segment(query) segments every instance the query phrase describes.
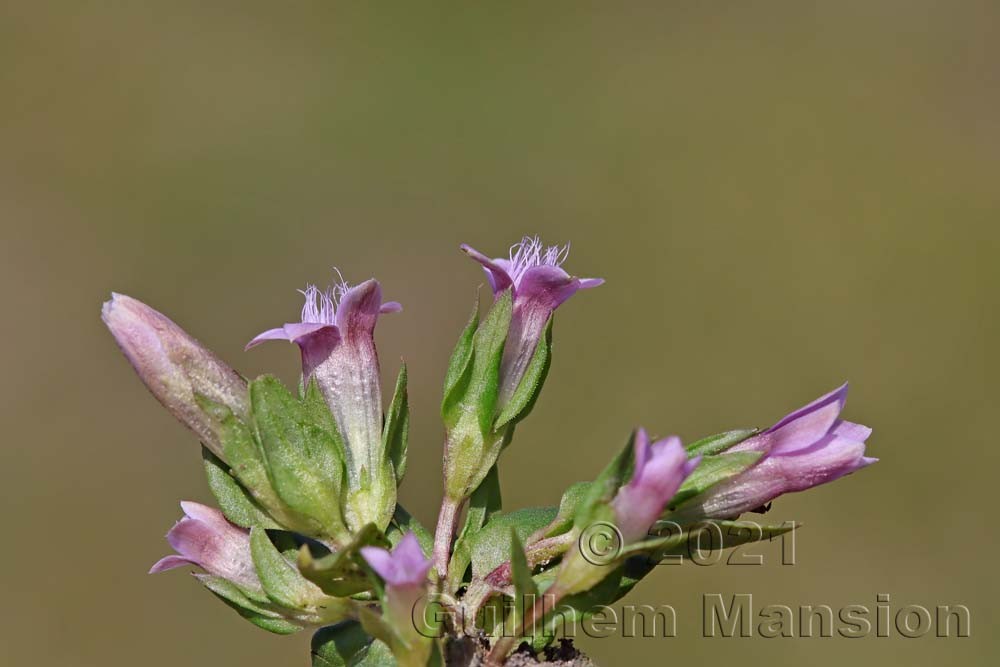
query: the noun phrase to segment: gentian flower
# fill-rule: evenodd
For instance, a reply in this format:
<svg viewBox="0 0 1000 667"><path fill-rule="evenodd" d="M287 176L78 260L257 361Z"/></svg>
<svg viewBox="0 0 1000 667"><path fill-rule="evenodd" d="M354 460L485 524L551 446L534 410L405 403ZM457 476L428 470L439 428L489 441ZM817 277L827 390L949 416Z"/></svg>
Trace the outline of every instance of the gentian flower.
<svg viewBox="0 0 1000 667"><path fill-rule="evenodd" d="M176 568L191 565L201 568L210 574L226 579L248 590L261 591L261 584L257 575L251 555L249 532L229 522L219 510L195 502L185 501L180 503L185 515L167 534L167 540L177 553L163 558L152 566L150 573L157 573Z"/></svg>
<svg viewBox="0 0 1000 667"><path fill-rule="evenodd" d="M610 503L611 516L617 535L610 534L611 528L602 520L582 529L577 535L579 547L570 550L563 559L556 580L546 593L552 605L564 596L574 594L594 586L614 570L620 562L624 548L645 541L650 528L659 518L684 481L699 464L700 458L689 459L680 439L674 435L651 444L645 429L637 429L634 440L634 469L631 479L620 487ZM602 537L614 549L606 554L591 550L596 547L583 538L592 530L594 537Z"/></svg>
<svg viewBox="0 0 1000 667"><path fill-rule="evenodd" d="M247 349L269 340L286 340L296 343L301 350L303 382L307 384L314 379L334 417L343 440L350 488L354 493L347 498L346 516L354 529L373 521L383 529L390 518L395 501L395 486L382 443L383 416L379 364L374 338L374 330L379 314L401 311L398 302L382 302L380 283L371 279L353 287L342 282L325 291L309 285L303 292L305 299L300 321L265 331L249 342Z"/></svg>
<svg viewBox="0 0 1000 667"><path fill-rule="evenodd" d="M512 289L514 300L511 322L501 364L498 406L505 405L518 386L541 338L552 313L579 290L592 288L603 284L603 279L573 277L560 267L568 257L569 245L544 247L539 237L526 237L510 248L508 258L489 258L466 244L460 246L470 257L482 265L494 293L498 295L508 289Z"/></svg>
<svg viewBox="0 0 1000 667"><path fill-rule="evenodd" d="M399 644L392 649L402 665L426 665L431 646L430 639L436 635L428 618L428 574L431 568L431 561L426 558L415 535L409 531L391 552L381 548L369 546L360 548L361 555L370 566L385 582L384 613L391 626L396 632Z"/></svg>
<svg viewBox="0 0 1000 667"><path fill-rule="evenodd" d="M425 557L416 537L412 532L408 532L391 552L385 549L369 546L361 548L360 552L363 557L377 574L386 582L387 586L395 588L422 587L426 584L431 564L430 560Z"/></svg>
<svg viewBox="0 0 1000 667"><path fill-rule="evenodd" d="M650 445L646 430L639 428L636 434L634 446L635 464L633 476L627 484L621 487L612 502L615 513L617 528L621 531L622 539L626 544L639 541L646 536L649 529L659 518L664 509L677 492L684 480L698 465L700 458L689 459L679 437L673 436L659 440Z"/></svg>
<svg viewBox="0 0 1000 667"><path fill-rule="evenodd" d="M239 418L246 419L249 408L247 383L241 376L164 315L141 302L125 295L112 294L112 298L102 306L102 319L141 379L154 396L177 418L197 435L204 445L222 459L224 455L219 435L221 426L217 417L206 411L199 402L198 397L226 407Z"/></svg>
<svg viewBox="0 0 1000 667"><path fill-rule="evenodd" d="M872 432L871 428L840 419L848 388L847 384L791 413L766 430L727 451L760 451L764 455L755 465L744 472L711 488L686 502L668 518L676 521L703 518L729 519L764 506L780 495L801 491L833 481L874 463L877 459L865 456L865 442Z"/></svg>

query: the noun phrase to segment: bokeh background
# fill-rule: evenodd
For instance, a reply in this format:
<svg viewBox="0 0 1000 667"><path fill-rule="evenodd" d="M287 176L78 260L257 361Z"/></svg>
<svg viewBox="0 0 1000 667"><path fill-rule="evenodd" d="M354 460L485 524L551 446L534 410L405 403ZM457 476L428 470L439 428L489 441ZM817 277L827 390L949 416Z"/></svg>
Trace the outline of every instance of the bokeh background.
<svg viewBox="0 0 1000 667"><path fill-rule="evenodd" d="M385 375L393 378L401 356L411 367L411 467L400 497L428 525L440 500L440 427L436 414L444 365L482 275L456 248L463 241L497 254L525 233L572 244L571 271L607 278L607 286L575 297L557 315L555 364L541 402L502 461L509 506L553 504L568 483L593 477L637 423L689 439L727 428L765 424L848 379L853 383L846 416L876 427L869 451L883 462L834 485L780 500L768 518L801 520L796 567L781 567L778 544L764 547L765 567L662 567L628 598L631 603L672 604L679 613L678 638L581 640L602 665L764 663L775 665L983 664L1000 649L996 634L997 355L1000 230L1000 10L994 2L477 3L173 2L1 2L0 10L0 285L4 314L0 394L3 525L0 663L13 666L307 665L308 634L282 639L252 628L180 572L147 577L146 568L169 550L162 536L179 515L178 499L208 500L195 441L144 390L99 322L99 306L114 289L162 309L247 375L273 371L294 382L298 356L290 345L241 350L252 334L296 315L299 286L328 279L335 264L353 281L376 275L405 312L382 320L378 333ZM966 604L972 611L971 639L702 639L700 595L753 593L758 604L874 604L886 592L894 605Z"/></svg>

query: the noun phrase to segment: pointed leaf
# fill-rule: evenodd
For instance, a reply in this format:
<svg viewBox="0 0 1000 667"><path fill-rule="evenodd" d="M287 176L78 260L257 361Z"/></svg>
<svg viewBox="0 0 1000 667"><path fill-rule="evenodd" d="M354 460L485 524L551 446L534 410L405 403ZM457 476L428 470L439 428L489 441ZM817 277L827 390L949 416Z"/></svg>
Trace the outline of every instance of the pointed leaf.
<svg viewBox="0 0 1000 667"><path fill-rule="evenodd" d="M280 527L264 510L260 508L250 495L228 471L228 466L206 448L202 447L203 460L209 487L218 502L221 509L229 521L244 528L255 526L266 528L276 528Z"/></svg>
<svg viewBox="0 0 1000 667"><path fill-rule="evenodd" d="M258 503L267 508L279 519L287 519L286 523L294 523L297 517L280 499L273 488L269 478L266 463L263 454L248 425L234 415L229 408L200 395L194 397L203 410L211 414L220 425L218 434L225 456L225 461L234 476Z"/></svg>
<svg viewBox="0 0 1000 667"><path fill-rule="evenodd" d="M477 533L471 539L472 568L475 578L482 578L497 567L511 559L510 546L510 533L513 528L521 541L539 529L550 523L555 516L556 508L548 507L546 508L526 508L503 514L497 514Z"/></svg>
<svg viewBox="0 0 1000 667"><path fill-rule="evenodd" d="M556 517L537 538L544 538L551 537L565 533L573 527L575 517L580 507L590 492L593 482L577 482L569 487L562 496Z"/></svg>
<svg viewBox="0 0 1000 667"><path fill-rule="evenodd" d="M538 599L538 589L532 578L532 573L526 557L523 544L517 533L516 529L512 527L510 531L510 553L511 571L515 594L514 602L510 615L508 627L513 629L522 628L523 634L531 629L523 627L524 616L535 604Z"/></svg>
<svg viewBox="0 0 1000 667"><path fill-rule="evenodd" d="M360 660L364 658L375 638L367 634L357 621L345 621L335 625L322 628L313 635L311 642L311 650L313 667L350 667L358 665Z"/></svg>
<svg viewBox="0 0 1000 667"><path fill-rule="evenodd" d="M250 383L250 394L254 420L257 427L272 483L279 496L291 508L315 520L329 536L342 539L347 533L340 510L341 487L344 473L344 462L336 438L321 422L317 423L316 411L297 399L275 377L263 376Z"/></svg>
<svg viewBox="0 0 1000 667"><path fill-rule="evenodd" d="M203 584L215 595L244 618L261 628L273 633L283 635L292 634L302 629L300 625L286 619L267 602L260 602L250 599L249 592L222 578L204 575L196 575Z"/></svg>
<svg viewBox="0 0 1000 667"><path fill-rule="evenodd" d="M471 495L465 524L463 530L463 534L476 532L496 513L501 509L502 503L500 483L497 465L493 464L483 481Z"/></svg>
<svg viewBox="0 0 1000 667"><path fill-rule="evenodd" d="M203 574L194 575L206 588L219 597L231 603L236 607L248 610L264 616L280 619L281 615L272 605L270 599L260 591L256 591L245 589L230 581L221 577Z"/></svg>
<svg viewBox="0 0 1000 667"><path fill-rule="evenodd" d="M252 527L250 540L252 557L257 573L265 592L274 603L290 609L301 609L314 605L321 596L318 588L303 577L295 567L285 559L274 545L264 529Z"/></svg>

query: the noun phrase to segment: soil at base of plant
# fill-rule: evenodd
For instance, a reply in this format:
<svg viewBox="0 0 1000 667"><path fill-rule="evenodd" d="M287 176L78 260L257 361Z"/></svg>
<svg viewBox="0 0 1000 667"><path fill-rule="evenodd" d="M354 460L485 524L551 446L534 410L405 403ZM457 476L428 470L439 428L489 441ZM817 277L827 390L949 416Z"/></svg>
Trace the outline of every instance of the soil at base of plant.
<svg viewBox="0 0 1000 667"><path fill-rule="evenodd" d="M526 644L522 644L506 661L505 667L529 667L535 665L544 665L548 667L598 667L591 659L576 649L571 639L559 639L558 643L537 653ZM461 637L449 640L446 645L446 658L445 663L447 667L483 667L490 644L483 638Z"/></svg>

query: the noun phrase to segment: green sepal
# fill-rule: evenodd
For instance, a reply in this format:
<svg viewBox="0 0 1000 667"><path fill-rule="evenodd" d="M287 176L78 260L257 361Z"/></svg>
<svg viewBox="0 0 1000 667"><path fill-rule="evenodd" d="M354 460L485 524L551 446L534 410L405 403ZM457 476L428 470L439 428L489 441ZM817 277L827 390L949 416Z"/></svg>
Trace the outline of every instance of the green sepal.
<svg viewBox="0 0 1000 667"><path fill-rule="evenodd" d="M477 416L481 433L486 434L492 432L498 391L500 364L511 319L513 299L512 291L508 289L499 296L476 331L473 340L473 351L469 386L462 402L464 408L472 409Z"/></svg>
<svg viewBox="0 0 1000 667"><path fill-rule="evenodd" d="M494 424L494 430L498 430L509 423L522 420L529 414L540 394L551 364L551 352L552 330L554 317L550 315L545 328L544 336L539 340L531 359L516 389L501 411Z"/></svg>
<svg viewBox="0 0 1000 667"><path fill-rule="evenodd" d="M322 533L342 542L348 534L341 512L341 490L345 472L343 454L335 431L328 430L332 420L327 409L319 410L314 382L309 384L304 401L297 400L274 376L263 376L250 383L250 396L254 420L265 457L270 480L279 497L291 508L315 521Z"/></svg>
<svg viewBox="0 0 1000 667"><path fill-rule="evenodd" d="M607 512L609 504L621 486L630 478L634 468L634 453L635 433L633 432L625 446L589 486L579 503L574 522L576 528L583 529L597 521L604 521L608 520Z"/></svg>
<svg viewBox="0 0 1000 667"><path fill-rule="evenodd" d="M338 624L321 628L314 634L311 640L312 667L356 667L366 656L374 640L361 626L357 621L344 621Z"/></svg>
<svg viewBox="0 0 1000 667"><path fill-rule="evenodd" d="M698 466L684 481L673 498L668 505L669 509L674 509L718 483L740 474L755 464L762 456L763 452L745 451L702 456L701 460Z"/></svg>
<svg viewBox="0 0 1000 667"><path fill-rule="evenodd" d="M484 577L497 567L511 559L510 544L510 535L513 528L521 542L533 533L551 522L557 511L555 507L526 508L507 513L496 514L486 525L471 538L471 549L473 576L478 579Z"/></svg>
<svg viewBox="0 0 1000 667"><path fill-rule="evenodd" d="M758 433L758 429L739 429L725 432L703 438L686 445L686 451L690 457L701 455L714 455L722 452Z"/></svg>
<svg viewBox="0 0 1000 667"><path fill-rule="evenodd" d="M309 383L304 388L301 400L305 412L311 423L326 431L334 442L334 446L342 459L346 446L338 426L315 377L311 377Z"/></svg>
<svg viewBox="0 0 1000 667"><path fill-rule="evenodd" d="M383 449L392 465L397 487L401 482L406 470L407 460L407 444L409 428L409 413L407 391L407 369L404 362L401 367L397 380L392 400L385 418L383 433Z"/></svg>
<svg viewBox="0 0 1000 667"><path fill-rule="evenodd" d="M523 627L524 614L538 601L538 588L532 577L532 570L528 563L523 544L515 527L511 527L509 537L510 543L509 547L511 568L511 578L514 589L514 602L508 618L508 628L522 628L522 634L528 629Z"/></svg>
<svg viewBox="0 0 1000 667"><path fill-rule="evenodd" d="M228 466L203 445L202 450L203 461L209 487L224 514L229 521L244 528L259 526L265 528L282 528L256 502L229 472Z"/></svg>
<svg viewBox="0 0 1000 667"><path fill-rule="evenodd" d="M479 324L479 304L477 295L469 320L462 332L450 358L445 382L441 408L441 414L447 428L454 426L458 419L455 409L462 397L468 384L468 376L471 369L471 362L473 351L473 339Z"/></svg>
<svg viewBox="0 0 1000 667"><path fill-rule="evenodd" d="M472 357L462 383L461 397L446 414L445 421L448 429L445 460L446 494L451 500L458 502L468 497L481 483L497 459L510 431L509 427L495 433L492 429L497 401L500 365L511 316L512 306L511 290L507 290L499 296L473 336ZM457 396L459 392L453 390L450 395Z"/></svg>
<svg viewBox="0 0 1000 667"><path fill-rule="evenodd" d="M258 577L265 592L270 600L283 607L294 610L311 608L321 601L322 596L317 586L307 580L281 553L274 545L265 530L260 528L252 528L250 538L251 555Z"/></svg>
<svg viewBox="0 0 1000 667"><path fill-rule="evenodd" d="M367 569L363 567L359 552L362 547L368 546L389 547L389 543L375 524L368 524L358 531L350 543L336 551L320 558L315 558L307 545L303 545L298 552L298 570L302 576L320 588L324 593L336 597L346 597L372 588Z"/></svg>

